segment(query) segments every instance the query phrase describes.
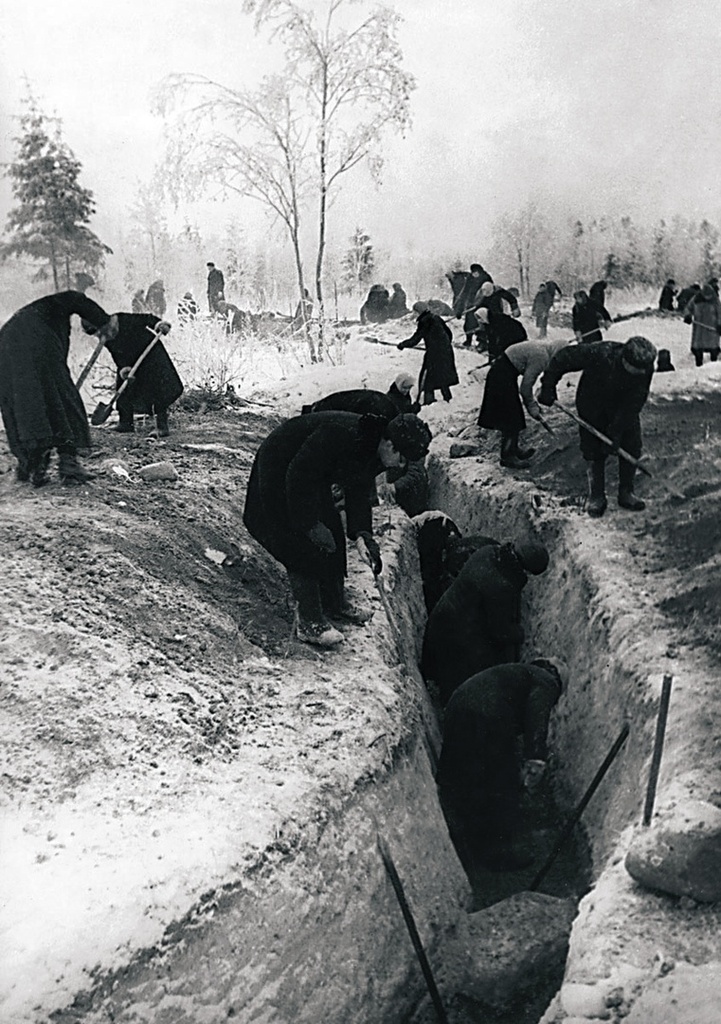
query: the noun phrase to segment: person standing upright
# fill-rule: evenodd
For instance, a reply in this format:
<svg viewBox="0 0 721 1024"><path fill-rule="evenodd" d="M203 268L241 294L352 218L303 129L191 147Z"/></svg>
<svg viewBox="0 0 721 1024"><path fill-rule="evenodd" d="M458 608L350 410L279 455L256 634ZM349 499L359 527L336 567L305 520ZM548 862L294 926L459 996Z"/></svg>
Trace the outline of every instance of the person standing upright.
<svg viewBox="0 0 721 1024"><path fill-rule="evenodd" d="M210 313L214 313L218 311L218 303L225 300L224 287L224 277L222 271L216 268L214 262L208 262L207 265L208 270L207 287L208 304Z"/></svg>
<svg viewBox="0 0 721 1024"><path fill-rule="evenodd" d="M718 297L711 284L706 284L701 291L695 294L684 309L684 322L692 325L691 350L697 366L702 366L705 351L709 353L712 362L718 361L720 346L721 324L721 304Z"/></svg>
<svg viewBox="0 0 721 1024"><path fill-rule="evenodd" d="M452 344L452 333L441 317L425 309L418 315L416 332L409 338L397 344L399 350L416 346L422 339L425 343L425 351L419 379L419 393L423 393L423 404L427 405L435 402L435 389L439 389L445 401L450 401L452 397L450 387L459 384Z"/></svg>
<svg viewBox="0 0 721 1024"><path fill-rule="evenodd" d="M585 289L574 292L574 304L572 308L572 325L576 338L579 343L589 344L603 341L603 336L601 332L602 327L606 329L610 326L610 318L605 310L598 306L596 302L592 301Z"/></svg>

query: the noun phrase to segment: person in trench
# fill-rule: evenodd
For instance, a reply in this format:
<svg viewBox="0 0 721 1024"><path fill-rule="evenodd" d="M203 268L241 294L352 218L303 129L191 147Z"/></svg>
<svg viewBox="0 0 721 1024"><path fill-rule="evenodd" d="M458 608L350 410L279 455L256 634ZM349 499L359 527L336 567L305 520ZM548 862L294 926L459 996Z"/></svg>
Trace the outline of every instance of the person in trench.
<svg viewBox="0 0 721 1024"><path fill-rule="evenodd" d="M437 688L441 704L445 706L456 688L469 677L492 666L518 660L519 650L525 635L521 620L521 595L530 575L541 575L549 564L549 554L544 545L534 540L523 543L487 543L470 555L456 578L442 595L428 617L422 650L421 669L426 682L433 682Z"/></svg>
<svg viewBox="0 0 721 1024"><path fill-rule="evenodd" d="M349 412L331 411L299 415L281 424L262 443L254 459L247 490L243 519L250 534L286 568L298 615L297 628L299 640L325 648L337 646L344 638L328 619L362 623L370 617L371 611L353 602L344 587L347 565L345 536L355 541L363 557L370 562L375 575L382 570L381 552L372 534L371 488L378 472L426 456L432 435L427 425L415 415L400 415L391 420ZM344 490L345 528L334 499L334 484Z"/></svg>
<svg viewBox="0 0 721 1024"><path fill-rule="evenodd" d="M78 461L77 450L91 446L87 415L82 398L71 377L67 362L70 342L71 316L77 315L104 333L107 339L118 323L103 308L79 291L70 290L42 297L19 309L0 329L0 408L10 450L17 460L16 476L19 481L29 481L37 488L49 481L48 469L53 449L58 452L58 474L63 483L84 483L94 478Z"/></svg>
<svg viewBox="0 0 721 1024"><path fill-rule="evenodd" d="M523 869L533 862L533 853L522 843L521 796L524 788L532 794L544 775L548 758L547 735L551 712L567 684L568 672L565 662L544 656L526 664L517 662L498 665L469 677L452 695L444 714L442 746L436 778L440 800L449 831L462 863L469 873L478 862L490 870L506 871ZM522 755L517 742L522 736Z"/></svg>
<svg viewBox="0 0 721 1024"><path fill-rule="evenodd" d="M527 340L510 346L489 368L478 418L479 427L501 431L500 463L503 467L520 469L528 467L528 461L536 451L532 448L524 449L519 448L519 437L526 424L521 398L529 415L536 421L541 421L540 408L533 395L533 386L540 375L546 370L554 355L570 342L563 340L547 342ZM522 379L518 385L519 374Z"/></svg>
<svg viewBox="0 0 721 1024"><path fill-rule="evenodd" d="M576 394L576 406L579 416L610 439L611 448L583 427L579 427L581 453L588 466L588 515L601 517L607 508L605 470L606 459L621 448L638 461L642 452L640 413L647 399L654 370L656 348L643 336L633 336L626 343L608 342L569 346L556 353L542 377L537 401L544 406L552 406L557 399L557 384L566 373L582 371ZM618 483L618 503L621 508L632 511L642 511L646 505L634 492L636 466L619 456Z"/></svg>

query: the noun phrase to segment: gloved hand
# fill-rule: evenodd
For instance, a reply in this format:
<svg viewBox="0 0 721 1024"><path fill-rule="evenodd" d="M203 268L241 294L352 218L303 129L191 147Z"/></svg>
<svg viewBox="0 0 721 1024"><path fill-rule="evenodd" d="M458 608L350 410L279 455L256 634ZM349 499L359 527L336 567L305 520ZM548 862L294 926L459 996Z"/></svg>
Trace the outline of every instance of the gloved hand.
<svg viewBox="0 0 721 1024"><path fill-rule="evenodd" d="M382 560L379 546L370 533L364 532L360 532L356 539L356 546L360 555L371 567L374 575L379 575L382 570Z"/></svg>
<svg viewBox="0 0 721 1024"><path fill-rule="evenodd" d="M524 788L531 794L536 790L542 779L545 773L546 767L546 762L541 760L530 759L523 762L521 773L521 781Z"/></svg>
<svg viewBox="0 0 721 1024"><path fill-rule="evenodd" d="M127 380L131 382L135 380L135 376L131 375L132 367L126 366L119 369L119 375L122 380L125 381Z"/></svg>
<svg viewBox="0 0 721 1024"><path fill-rule="evenodd" d="M397 343L396 347L400 350L404 349L404 342L401 342Z"/></svg>
<svg viewBox="0 0 721 1024"><path fill-rule="evenodd" d="M166 335L170 332L171 328L171 324L166 321L160 320L155 326L155 331L164 335Z"/></svg>
<svg viewBox="0 0 721 1024"><path fill-rule="evenodd" d="M516 318L520 318L521 316L521 311L519 307L516 307L511 310L511 313L512 317Z"/></svg>
<svg viewBox="0 0 721 1024"><path fill-rule="evenodd" d="M336 551L336 544L332 533L326 525L318 521L308 532L307 536L316 547L327 553L332 553Z"/></svg>
<svg viewBox="0 0 721 1024"><path fill-rule="evenodd" d="M536 400L542 405L549 407L555 403L557 399L556 387L549 387L545 388L541 387L536 396Z"/></svg>

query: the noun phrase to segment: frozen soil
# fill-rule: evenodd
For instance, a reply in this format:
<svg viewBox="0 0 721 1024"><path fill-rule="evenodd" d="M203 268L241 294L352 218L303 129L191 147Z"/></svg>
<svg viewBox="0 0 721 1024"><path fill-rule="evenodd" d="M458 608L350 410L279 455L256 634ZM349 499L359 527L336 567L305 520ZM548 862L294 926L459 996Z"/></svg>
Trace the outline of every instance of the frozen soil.
<svg viewBox="0 0 721 1024"><path fill-rule="evenodd" d="M255 449L277 421L323 393L363 384L385 390L400 368L417 369L421 353L396 351L391 344L412 332L406 323L356 331L342 366L309 367L253 404L207 412L189 407L174 414L170 439L152 440L143 424L132 437L98 428L87 464L99 474L95 483L70 489L54 482L37 492L14 481L10 454L0 449L0 568L4 583L0 600L2 774L4 877L15 880L6 894L0 944L12 948L1 975L7 1020L32 1021L69 1001L100 972L122 965L138 948L150 947L189 906L230 875L282 860L297 848L300 812L322 823L340 780L372 779L391 762L409 706L418 712L410 681L386 688L372 666L377 645L388 662L388 639L383 613L362 566L352 559L351 583L377 605L373 626L349 628L343 653L322 654L294 641L284 571L245 534L241 518L245 485ZM640 587L666 623L669 658L685 653L720 658L717 572L721 538L715 507L721 484L721 375L717 366L691 367L685 351L686 329L675 321L611 331L617 341L639 332L672 351L679 373L658 376L642 421L651 480L638 481L648 509L637 516L616 511L610 473L610 508L602 524L619 582ZM584 524L585 476L573 422L556 411L553 442L533 426L528 432L539 449L531 469L515 475L519 488L535 492L534 503L556 519ZM433 457L445 459L452 440L472 437L481 388L469 371L484 360L472 351L456 353L462 382L449 406L439 402L424 413L434 433ZM469 487L498 489L496 436L480 438L481 455L464 461ZM527 883L527 878L500 879L492 891L482 877L473 880L477 908ZM170 459L180 474L177 483L144 484L137 474L142 465ZM407 530L400 514L384 504L376 515L376 530L391 543ZM545 891L569 894L564 869ZM560 389L561 402L572 407L573 390ZM362 343L373 337L389 341L388 347ZM530 824L547 832L548 820ZM220 564L233 549L233 565Z"/></svg>

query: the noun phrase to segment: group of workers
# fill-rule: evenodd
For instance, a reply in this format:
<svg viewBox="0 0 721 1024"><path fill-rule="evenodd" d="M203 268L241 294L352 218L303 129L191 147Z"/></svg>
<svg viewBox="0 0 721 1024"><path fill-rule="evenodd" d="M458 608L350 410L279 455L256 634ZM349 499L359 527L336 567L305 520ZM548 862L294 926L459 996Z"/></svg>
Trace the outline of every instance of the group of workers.
<svg viewBox="0 0 721 1024"><path fill-rule="evenodd" d="M419 414L439 389L446 402L458 380L450 330L442 317L425 307L419 312L415 333L397 345L402 350L426 342L417 402L410 397L414 378L401 372L386 392L358 389L325 396L275 428L258 447L248 482L243 519L250 534L285 568L295 604L297 637L325 650L343 642L342 623L363 624L373 613L346 590L348 538L377 577L382 569L382 553L372 531L377 475L385 472L402 507L413 517L428 615L420 669L443 710L443 739L438 772L440 800L461 859L500 869L519 868L529 860L518 841L522 789L533 790L544 771L549 717L568 680L564 664L546 656L520 661L524 637L520 596L530 577L544 573L550 560L546 548L532 539L504 544L490 537L465 538L444 512L428 510L428 478L423 468L433 434ZM592 429L580 428L581 453L588 464L590 515L601 516L606 509L605 464L610 455L619 454L619 506L636 512L645 506L634 492L635 463L641 455L640 413L648 395L657 352L648 339L636 335L624 343L596 340L581 319L574 326L577 342L546 341L543 321L540 339L512 341L506 322L518 321L518 296L482 278L484 268L474 264L456 315L466 317L470 308L485 334L491 360L478 419L479 426L501 432L501 464L524 469L533 453L518 446L526 412L542 423L541 408L554 405L558 383L566 373L581 371L576 400L579 415ZM127 382L125 403L118 399L118 432L132 432L136 411L155 413L157 435L168 434L167 410L184 388L161 339L171 326L153 313L109 313L81 292L69 291L44 297L22 308L0 329L0 409L19 478L39 486L47 481L50 454L57 449L61 480L82 483L93 477L77 461L77 449L90 445L86 410L67 366L71 315L79 315L85 330L104 342L116 365L118 389ZM589 296L575 294L580 317L587 302L608 323L602 295ZM705 314L693 308L694 327ZM520 762L518 737L524 737ZM532 387L541 378L538 396Z"/></svg>

